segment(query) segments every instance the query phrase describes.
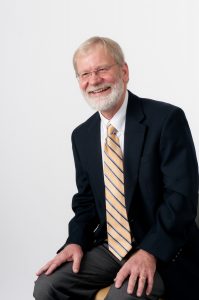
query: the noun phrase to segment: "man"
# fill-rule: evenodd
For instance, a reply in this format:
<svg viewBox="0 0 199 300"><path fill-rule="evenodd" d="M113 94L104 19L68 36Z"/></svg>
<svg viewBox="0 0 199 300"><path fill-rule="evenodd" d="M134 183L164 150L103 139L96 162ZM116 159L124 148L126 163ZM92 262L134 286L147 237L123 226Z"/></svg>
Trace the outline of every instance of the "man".
<svg viewBox="0 0 199 300"><path fill-rule="evenodd" d="M107 38L93 37L82 44L74 54L74 67L81 91L85 99L97 112L84 123L75 129L72 135L72 141L76 170L76 178L78 193L74 195L72 205L75 215L69 224L69 236L65 244L54 258L39 270L34 292L34 297L38 300L92 299L99 288L112 285L106 300L158 299L162 295L165 287L165 298L171 300L198 299L199 269L199 233L195 222L198 194L198 169L195 151L189 127L184 114L180 108L166 103L137 97L127 90L129 74L122 50L116 42Z"/></svg>

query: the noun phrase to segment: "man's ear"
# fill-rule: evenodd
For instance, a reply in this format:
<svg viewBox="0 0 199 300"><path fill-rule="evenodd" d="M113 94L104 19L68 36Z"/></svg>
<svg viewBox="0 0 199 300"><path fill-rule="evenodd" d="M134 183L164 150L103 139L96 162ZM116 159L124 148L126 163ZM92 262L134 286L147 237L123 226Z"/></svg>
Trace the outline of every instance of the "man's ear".
<svg viewBox="0 0 199 300"><path fill-rule="evenodd" d="M124 64L121 69L122 71L122 78L125 83L128 83L129 79L129 71L127 63L124 63Z"/></svg>

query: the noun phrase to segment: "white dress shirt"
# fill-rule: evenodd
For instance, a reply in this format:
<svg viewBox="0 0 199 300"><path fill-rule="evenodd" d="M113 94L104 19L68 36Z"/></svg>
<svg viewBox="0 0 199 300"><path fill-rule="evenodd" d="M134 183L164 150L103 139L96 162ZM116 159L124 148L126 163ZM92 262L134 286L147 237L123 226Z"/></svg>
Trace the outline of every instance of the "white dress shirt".
<svg viewBox="0 0 199 300"><path fill-rule="evenodd" d="M107 136L107 127L110 123L115 128L117 129L117 135L119 139L122 152L124 152L124 135L126 119L126 113L128 101L128 91L126 91L125 97L124 101L122 105L115 115L113 117L111 120L106 119L103 115L99 112L101 120L101 140L102 158L103 162L104 160L104 150L105 140Z"/></svg>

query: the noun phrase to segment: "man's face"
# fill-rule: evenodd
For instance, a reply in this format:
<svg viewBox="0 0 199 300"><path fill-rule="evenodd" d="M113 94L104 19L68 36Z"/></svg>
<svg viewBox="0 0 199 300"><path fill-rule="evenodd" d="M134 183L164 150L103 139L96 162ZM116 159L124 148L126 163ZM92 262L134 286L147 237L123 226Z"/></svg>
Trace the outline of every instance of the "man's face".
<svg viewBox="0 0 199 300"><path fill-rule="evenodd" d="M112 109L119 101L123 101L125 93L128 80L128 68L125 63L122 67L116 64L112 56L100 45L96 45L90 49L85 53L79 53L76 60L77 72L79 75L79 85L81 90L84 97L91 107L97 110L102 111L107 111Z"/></svg>

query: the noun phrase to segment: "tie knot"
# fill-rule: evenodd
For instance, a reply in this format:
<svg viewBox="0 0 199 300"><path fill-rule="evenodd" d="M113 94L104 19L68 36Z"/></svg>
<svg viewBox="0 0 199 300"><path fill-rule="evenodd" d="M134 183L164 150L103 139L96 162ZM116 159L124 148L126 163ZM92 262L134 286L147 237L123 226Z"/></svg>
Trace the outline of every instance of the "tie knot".
<svg viewBox="0 0 199 300"><path fill-rule="evenodd" d="M107 132L108 136L115 135L117 133L117 129L115 127L110 124L109 124L107 128Z"/></svg>

